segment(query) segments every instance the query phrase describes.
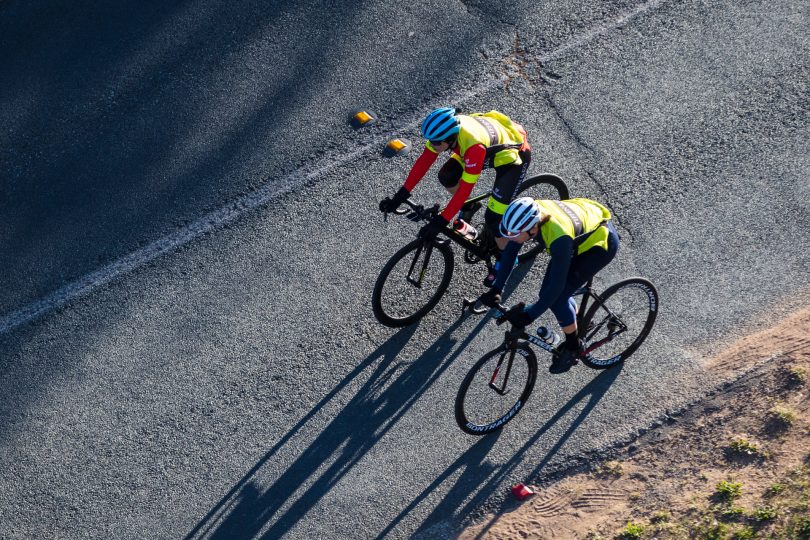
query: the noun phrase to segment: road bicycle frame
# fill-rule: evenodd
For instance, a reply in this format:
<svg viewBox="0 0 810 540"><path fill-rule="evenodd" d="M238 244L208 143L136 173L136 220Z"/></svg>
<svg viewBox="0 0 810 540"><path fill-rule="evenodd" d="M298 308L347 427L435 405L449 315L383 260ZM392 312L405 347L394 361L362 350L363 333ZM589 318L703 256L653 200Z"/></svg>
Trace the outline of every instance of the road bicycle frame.
<svg viewBox="0 0 810 540"><path fill-rule="evenodd" d="M627 330L626 324L610 310L599 294L592 289L592 279L575 291L572 296L583 295L577 310L576 317L579 337L587 343L592 336L602 328L604 321L595 327L585 328L582 323L582 319L588 308L590 300L599 304L609 315L608 319L609 331L606 337L598 341L589 344L582 354L587 354L608 342ZM525 332L519 332L516 336L511 329L506 333L505 343L509 348L513 341L524 339L554 355L558 353L557 349L546 341L540 338ZM499 305L497 309L497 324L501 324L507 320L502 318L507 309L505 306ZM615 324L615 328L610 327Z"/></svg>
<svg viewBox="0 0 810 540"><path fill-rule="evenodd" d="M493 256L493 250L494 244L491 248L487 243L477 243L450 227L442 229L440 233L479 259L485 261L489 264L488 259ZM439 208L438 205L428 208L421 205L415 204L408 200L403 202L412 210L398 211L393 212L399 214L405 214L406 218L414 222L427 221L438 213ZM490 196L489 192L467 200L465 204L479 201Z"/></svg>

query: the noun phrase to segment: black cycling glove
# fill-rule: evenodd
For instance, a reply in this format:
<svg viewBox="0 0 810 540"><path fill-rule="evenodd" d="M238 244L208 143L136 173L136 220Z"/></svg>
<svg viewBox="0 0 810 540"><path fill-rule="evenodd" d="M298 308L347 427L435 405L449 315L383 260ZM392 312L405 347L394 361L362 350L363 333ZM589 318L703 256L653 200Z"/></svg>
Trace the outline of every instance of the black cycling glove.
<svg viewBox="0 0 810 540"><path fill-rule="evenodd" d="M507 311L504 316L510 323L517 327L524 327L532 323L534 319L524 310L525 304L521 302Z"/></svg>
<svg viewBox="0 0 810 540"><path fill-rule="evenodd" d="M500 303L502 299L501 294L501 289L491 288L480 296L479 301L484 305L491 308L496 308Z"/></svg>
<svg viewBox="0 0 810 540"><path fill-rule="evenodd" d="M444 217L437 213L424 227L423 225L418 234L420 238L427 240L431 240L435 238L442 229L448 226L449 222Z"/></svg>
<svg viewBox="0 0 810 540"><path fill-rule="evenodd" d="M381 212L387 213L395 211L402 203L410 197L410 192L402 186L393 197L387 197L380 202L379 207Z"/></svg>

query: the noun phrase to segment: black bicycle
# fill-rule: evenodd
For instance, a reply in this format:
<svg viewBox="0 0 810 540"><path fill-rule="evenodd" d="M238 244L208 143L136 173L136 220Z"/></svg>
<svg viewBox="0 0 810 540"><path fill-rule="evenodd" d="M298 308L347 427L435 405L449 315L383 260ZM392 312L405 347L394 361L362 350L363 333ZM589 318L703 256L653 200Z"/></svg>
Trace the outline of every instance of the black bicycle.
<svg viewBox="0 0 810 540"><path fill-rule="evenodd" d="M542 338L527 334L524 329L512 327L505 335L504 342L497 348L487 353L477 361L463 380L455 401L455 418L462 431L474 435L484 435L497 430L513 419L525 405L533 389L537 377L538 360L529 344L534 344L556 356L560 339ZM593 290L591 281L574 293L578 306L576 317L579 337L585 342L584 353L578 357L586 366L596 369L605 369L618 365L632 355L645 340L655 321L658 308L658 294L653 284L645 278L634 277L612 284L601 295ZM499 325L507 320L502 316L508 309L499 304L495 321Z"/></svg>
<svg viewBox="0 0 810 540"><path fill-rule="evenodd" d="M474 241L449 227L440 232L444 236L433 240L415 239L398 250L383 267L376 281L372 295L372 307L375 317L383 324L390 327L400 327L412 324L420 319L435 307L448 288L453 274L454 258L451 242L460 246L464 251L464 261L470 265L483 261L492 271L497 250L493 234L482 224L477 226L481 233ZM559 176L546 173L528 179L522 183L516 196L531 196L538 199L564 200L569 198L568 188ZM407 209L400 207L394 214L403 215L414 222L429 221L439 210L438 206L427 208L406 200ZM482 206L481 201L489 197L492 192L487 192L467 200L462 208L463 216L468 222ZM535 257L543 247L540 243L527 242L518 257L519 263ZM486 312L486 308L476 308L465 301L465 306L477 313Z"/></svg>

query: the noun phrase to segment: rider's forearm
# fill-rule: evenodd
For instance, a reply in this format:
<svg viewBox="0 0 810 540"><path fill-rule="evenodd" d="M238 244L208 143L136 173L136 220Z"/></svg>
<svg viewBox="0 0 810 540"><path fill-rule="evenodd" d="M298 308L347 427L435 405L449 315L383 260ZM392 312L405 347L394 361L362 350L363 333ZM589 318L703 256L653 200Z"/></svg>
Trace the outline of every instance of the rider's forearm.
<svg viewBox="0 0 810 540"><path fill-rule="evenodd" d="M495 289L502 291L514 266L514 262L518 255L521 245L516 242L509 242L502 252L501 255L498 273L495 281L492 286Z"/></svg>
<svg viewBox="0 0 810 540"><path fill-rule="evenodd" d="M542 315L561 294L567 280L573 253L573 240L569 237L565 236L557 239L550 247L551 260L548 265L538 296L538 300L526 308L527 313L535 319Z"/></svg>
<svg viewBox="0 0 810 540"><path fill-rule="evenodd" d="M431 166L436 160L439 155L434 152L426 148L414 164L405 181L403 187L411 193L413 189L425 175Z"/></svg>
<svg viewBox="0 0 810 540"><path fill-rule="evenodd" d="M458 213L472 191L474 184L462 180L458 184L457 188L446 207L441 214L448 222L452 222Z"/></svg>

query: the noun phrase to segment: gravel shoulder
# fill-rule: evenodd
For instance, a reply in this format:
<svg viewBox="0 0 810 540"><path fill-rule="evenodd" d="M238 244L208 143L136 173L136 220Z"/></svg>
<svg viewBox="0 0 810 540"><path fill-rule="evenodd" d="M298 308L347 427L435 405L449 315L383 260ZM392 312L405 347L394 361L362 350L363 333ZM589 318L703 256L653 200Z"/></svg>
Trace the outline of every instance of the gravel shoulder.
<svg viewBox="0 0 810 540"><path fill-rule="evenodd" d="M810 453L810 424L806 415L810 407L807 376L810 371L810 309L804 309L772 328L742 338L704 364L706 369L734 377L730 381L706 398L615 452L613 456L593 464L591 469L560 478L549 484L532 486L536 494L522 504L512 500L501 509L462 532L459 539L622 538L807 538L810 533Z"/></svg>

